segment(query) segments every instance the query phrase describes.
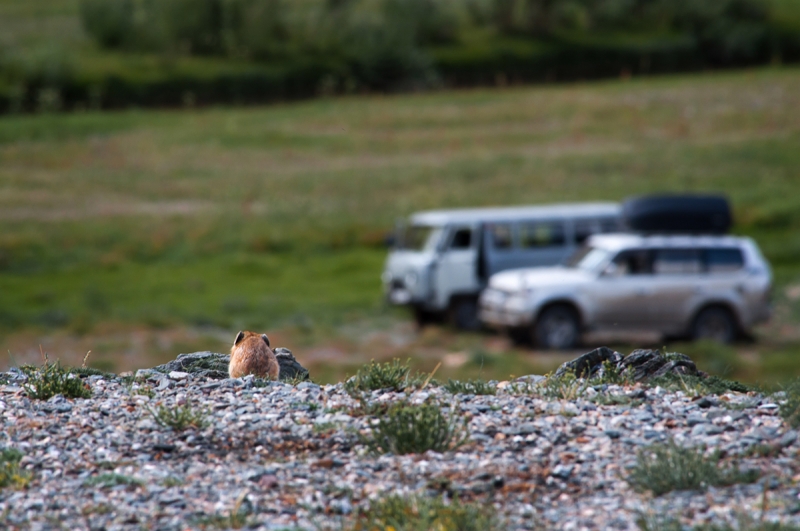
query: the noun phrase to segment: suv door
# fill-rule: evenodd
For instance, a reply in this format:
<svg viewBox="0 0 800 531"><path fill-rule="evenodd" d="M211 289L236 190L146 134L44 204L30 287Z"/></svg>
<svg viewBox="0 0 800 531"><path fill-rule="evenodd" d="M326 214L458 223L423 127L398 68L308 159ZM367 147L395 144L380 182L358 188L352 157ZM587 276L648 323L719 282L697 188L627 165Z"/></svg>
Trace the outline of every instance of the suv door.
<svg viewBox="0 0 800 531"><path fill-rule="evenodd" d="M668 248L654 250L653 261L653 280L650 300L655 326L664 333L678 333L683 332L699 300L706 296L708 280L703 262L703 251L698 248Z"/></svg>
<svg viewBox="0 0 800 531"><path fill-rule="evenodd" d="M619 252L595 281L584 286L588 314L588 324L594 328L601 328L609 330L635 330L649 327L652 322L650 298L653 280L651 265L651 253L645 249L632 249Z"/></svg>
<svg viewBox="0 0 800 531"><path fill-rule="evenodd" d="M437 305L441 310L448 306L452 294L477 294L480 288L476 269L477 249L475 241L475 232L471 226L455 226L450 228L444 248L439 257L434 275Z"/></svg>

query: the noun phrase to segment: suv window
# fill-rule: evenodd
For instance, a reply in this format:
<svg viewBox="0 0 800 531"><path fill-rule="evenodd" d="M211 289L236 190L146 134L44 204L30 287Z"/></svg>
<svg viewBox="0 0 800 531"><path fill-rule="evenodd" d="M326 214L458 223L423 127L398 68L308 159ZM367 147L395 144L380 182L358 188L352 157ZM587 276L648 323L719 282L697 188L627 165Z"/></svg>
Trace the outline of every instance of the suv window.
<svg viewBox="0 0 800 531"><path fill-rule="evenodd" d="M496 249L510 249L512 246L512 236L510 224L490 224L489 229L493 246Z"/></svg>
<svg viewBox="0 0 800 531"><path fill-rule="evenodd" d="M705 250L705 255L707 271L711 274L718 273L732 272L741 269L744 265L744 258L741 249L737 248L713 248Z"/></svg>
<svg viewBox="0 0 800 531"><path fill-rule="evenodd" d="M704 271L701 249L660 249L655 251L653 263L653 272L657 274L669 275L698 274Z"/></svg>
<svg viewBox="0 0 800 531"><path fill-rule="evenodd" d="M526 223L522 223L519 228L519 243L522 248L536 248L556 246L563 246L565 242L565 233L563 223L557 222L545 222L533 223L530 222Z"/></svg>
<svg viewBox="0 0 800 531"><path fill-rule="evenodd" d="M471 247L472 235L472 230L468 228L460 228L454 232L451 242L450 247L452 249L468 249Z"/></svg>
<svg viewBox="0 0 800 531"><path fill-rule="evenodd" d="M644 250L628 250L620 252L614 259L613 262L616 266L615 275L637 275L652 274L651 252Z"/></svg>

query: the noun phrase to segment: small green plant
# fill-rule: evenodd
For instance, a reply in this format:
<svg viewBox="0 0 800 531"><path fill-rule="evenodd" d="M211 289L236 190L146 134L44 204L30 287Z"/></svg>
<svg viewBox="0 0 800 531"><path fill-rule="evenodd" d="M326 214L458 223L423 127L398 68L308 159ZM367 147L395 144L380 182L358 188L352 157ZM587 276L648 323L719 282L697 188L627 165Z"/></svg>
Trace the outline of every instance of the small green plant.
<svg viewBox="0 0 800 531"><path fill-rule="evenodd" d="M116 486L129 486L134 487L143 485L142 481L134 477L115 473L105 473L88 478L84 483L88 486L93 486L103 488L110 488Z"/></svg>
<svg viewBox="0 0 800 531"><path fill-rule="evenodd" d="M646 383L651 387L659 386L670 391L681 391L690 396L715 395L721 395L732 391L743 393L758 390L758 388L741 383L737 381L729 380L716 376L712 376L704 378L693 375L682 375L671 373L651 379Z"/></svg>
<svg viewBox="0 0 800 531"><path fill-rule="evenodd" d="M322 423L315 423L313 427L313 432L319 434L324 433L328 433L334 431L338 428L338 424L333 422L324 422Z"/></svg>
<svg viewBox="0 0 800 531"><path fill-rule="evenodd" d="M589 384L593 386L604 385L631 385L635 383L633 370L628 369L622 370L618 369L616 365L609 361L604 361L600 369L596 374L589 378Z"/></svg>
<svg viewBox="0 0 800 531"><path fill-rule="evenodd" d="M19 464L23 456L22 452L13 448L4 448L0 450L0 488L10 487L21 488L25 487L30 481L30 475L25 472L20 471Z"/></svg>
<svg viewBox="0 0 800 531"><path fill-rule="evenodd" d="M486 395L495 395L497 391L497 386L482 380L469 380L465 382L461 381L448 379L448 381L443 385L444 389L453 394L463 394Z"/></svg>
<svg viewBox="0 0 800 531"><path fill-rule="evenodd" d="M539 394L542 398L551 399L576 400L584 395L586 390L589 386L589 382L583 379L577 378L574 372L569 372L557 377L553 375L548 376L545 380L535 386L534 394Z"/></svg>
<svg viewBox="0 0 800 531"><path fill-rule="evenodd" d="M181 431L191 427L200 429L205 428L208 424L206 417L206 411L193 408L192 403L188 401L184 404L176 407L169 407L161 405L155 410L149 409L157 423L162 426L171 428L177 431Z"/></svg>
<svg viewBox="0 0 800 531"><path fill-rule="evenodd" d="M356 396L368 391L387 389L394 391L401 391L409 387L418 387L425 379L419 374L412 376L408 361L402 366L397 358L390 363L377 363L373 361L359 369L356 375L349 379L344 384L345 391L352 396Z"/></svg>
<svg viewBox="0 0 800 531"><path fill-rule="evenodd" d="M92 393L90 388L82 381L80 377L71 373L70 369L62 367L59 360L53 363L49 362L47 355L43 352L44 362L41 367L26 365L19 367L28 378L27 382L23 384L23 388L28 396L33 399L47 400L59 394L67 398L90 398Z"/></svg>
<svg viewBox="0 0 800 531"><path fill-rule="evenodd" d="M164 478L161 482L162 486L169 488L182 485L185 483L181 478L171 475Z"/></svg>
<svg viewBox="0 0 800 531"><path fill-rule="evenodd" d="M467 441L468 435L465 419L461 420L455 416L455 408L451 407L451 418L446 417L442 412L442 405L435 402L428 402L418 405L400 401L391 405L372 430L370 435L361 437L362 442L374 453L391 453L399 455L424 452L428 450L443 452L459 447Z"/></svg>
<svg viewBox="0 0 800 531"><path fill-rule="evenodd" d="M794 525L775 522L756 521L750 515L740 515L736 526L727 523L721 524L702 524L692 527L690 531L800 531L800 527ZM683 531L686 529L677 517L661 514L648 514L640 513L636 520L637 525L641 531Z"/></svg>
<svg viewBox="0 0 800 531"><path fill-rule="evenodd" d="M156 393L150 385L144 384L140 384L134 389L132 389L132 394L141 396L145 396L149 398L154 398Z"/></svg>
<svg viewBox="0 0 800 531"><path fill-rule="evenodd" d="M743 472L734 466L722 468L719 464L720 455L717 450L706 456L703 448L683 448L671 440L664 444L659 444L640 450L636 464L627 480L636 489L641 491L650 490L657 496L676 490L703 490L709 486L726 486L739 483L752 483L760 475L754 470Z"/></svg>
<svg viewBox="0 0 800 531"><path fill-rule="evenodd" d="M429 498L422 496L403 497L396 495L390 495L371 502L368 508L358 512L350 526L344 527L348 531L387 530L392 529L396 531L492 531L502 529L492 507L473 503L461 503L458 497L446 502L440 497Z"/></svg>

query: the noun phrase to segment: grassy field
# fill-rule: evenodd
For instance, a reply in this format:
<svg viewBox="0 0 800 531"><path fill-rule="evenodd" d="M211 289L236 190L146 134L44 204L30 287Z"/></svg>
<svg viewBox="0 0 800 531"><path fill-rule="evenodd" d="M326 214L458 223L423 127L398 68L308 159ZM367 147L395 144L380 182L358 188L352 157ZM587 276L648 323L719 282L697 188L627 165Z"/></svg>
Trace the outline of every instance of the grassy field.
<svg viewBox="0 0 800 531"><path fill-rule="evenodd" d="M93 349L96 362L118 369L141 367L190 347L223 350L237 329L279 330L288 346L316 352L335 343L337 355L315 357L332 379L342 371L331 366L383 355L416 356L432 347L421 367L450 352L466 352L465 372L480 357L483 369L519 373L537 360L520 351L495 360L510 347L493 337L453 336L443 330L394 342L393 333L403 315L383 306L378 278L385 252L380 243L397 218L425 208L620 199L633 194L666 191L723 191L733 200L738 232L756 237L775 269L777 318L761 332L760 342L738 348L741 361L728 364L745 377L768 379L800 372L800 258L800 69L763 70L575 85L433 93L423 95L331 99L262 108L8 116L0 118L0 345L18 359L29 360L43 343L52 354ZM384 339L364 340L377 330Z"/></svg>

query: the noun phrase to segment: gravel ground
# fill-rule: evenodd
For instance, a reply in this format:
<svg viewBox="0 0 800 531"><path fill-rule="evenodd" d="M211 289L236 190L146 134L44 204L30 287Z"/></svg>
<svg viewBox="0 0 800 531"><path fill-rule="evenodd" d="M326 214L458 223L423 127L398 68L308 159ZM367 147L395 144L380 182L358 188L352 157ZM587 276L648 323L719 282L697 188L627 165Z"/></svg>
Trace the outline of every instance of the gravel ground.
<svg viewBox="0 0 800 531"><path fill-rule="evenodd" d="M624 404L604 405L593 399L599 390L590 387L579 400L549 400L530 395L514 395L502 384L497 396L453 395L436 386L408 395L413 402L435 396L468 419L470 442L452 452L401 456L368 454L356 432L367 433L371 418L351 415L356 404L339 385L271 383L259 388L251 378L212 380L178 372L165 375L143 370L140 384L96 376L85 378L92 390L92 398L69 400L59 395L47 401L30 400L22 388L24 375L14 370L0 376L0 416L3 425L0 447L12 447L25 454L19 465L32 478L25 489L0 489L0 529L141 529L174 530L227 527L221 520L237 509L246 514L249 527L261 529L342 529L341 519L386 493L443 494L494 506L506 529L637 529L637 514L652 512L680 516L685 526L736 521L742 514L800 525L798 435L781 420L774 398L751 393L701 397L639 385L598 389ZM682 445L716 448L742 468L762 471L759 482L695 492L672 492L659 497L634 491L626 480L640 448L671 438ZM177 431L159 425L151 411L162 405L172 409L188 402L207 413L208 426ZM370 401L392 401L404 397L403 393L375 391ZM773 456L761 457L753 449L771 445Z"/></svg>

